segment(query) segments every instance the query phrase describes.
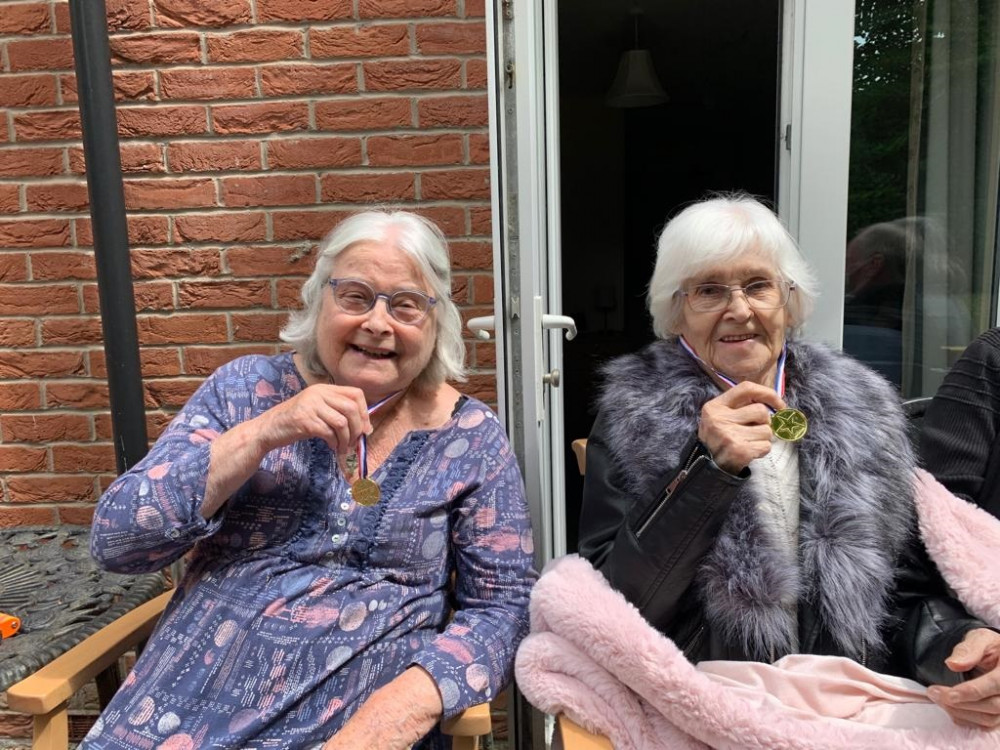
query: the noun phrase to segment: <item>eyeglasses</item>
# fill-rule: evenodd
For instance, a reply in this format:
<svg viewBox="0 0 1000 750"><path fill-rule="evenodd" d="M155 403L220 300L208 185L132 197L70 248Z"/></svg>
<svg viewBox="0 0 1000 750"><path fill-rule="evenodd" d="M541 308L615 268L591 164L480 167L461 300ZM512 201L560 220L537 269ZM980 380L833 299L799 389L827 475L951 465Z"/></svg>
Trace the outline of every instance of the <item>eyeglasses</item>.
<svg viewBox="0 0 1000 750"><path fill-rule="evenodd" d="M333 290L334 299L340 309L351 315L363 315L372 310L379 298L384 298L390 315L399 322L408 325L417 325L436 303L437 299L417 290L399 290L390 294L376 291L371 285L364 281L356 279L330 279L329 283Z"/></svg>
<svg viewBox="0 0 1000 750"><path fill-rule="evenodd" d="M749 306L756 310L768 310L782 308L787 304L791 291L795 289L795 285L780 279L771 279L752 282L742 287L711 283L697 285L686 291L680 290L676 293L686 298L691 309L696 312L717 312L728 307L735 292L742 292Z"/></svg>

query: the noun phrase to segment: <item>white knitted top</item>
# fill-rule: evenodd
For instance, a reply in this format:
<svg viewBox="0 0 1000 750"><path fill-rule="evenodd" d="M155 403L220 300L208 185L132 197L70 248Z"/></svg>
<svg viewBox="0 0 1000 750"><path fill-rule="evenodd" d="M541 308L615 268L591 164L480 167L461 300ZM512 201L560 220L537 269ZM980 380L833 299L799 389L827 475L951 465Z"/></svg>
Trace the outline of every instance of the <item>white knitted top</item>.
<svg viewBox="0 0 1000 750"><path fill-rule="evenodd" d="M786 554L790 565L798 566L799 514L800 504L798 450L796 444L773 437L771 451L765 456L750 462L751 475L748 480L751 491L761 500L758 507L761 517L774 536L775 541ZM792 599L783 604L797 617L797 601ZM797 643L793 643L793 651L797 651Z"/></svg>

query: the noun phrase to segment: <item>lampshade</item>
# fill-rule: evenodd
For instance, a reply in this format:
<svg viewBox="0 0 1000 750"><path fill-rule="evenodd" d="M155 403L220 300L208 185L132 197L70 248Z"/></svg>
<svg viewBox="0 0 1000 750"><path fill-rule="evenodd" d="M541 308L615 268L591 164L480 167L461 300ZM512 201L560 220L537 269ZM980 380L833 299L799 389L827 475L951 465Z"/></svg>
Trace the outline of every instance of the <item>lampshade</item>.
<svg viewBox="0 0 1000 750"><path fill-rule="evenodd" d="M624 108L651 106L666 102L669 98L658 79L653 64L651 53L646 49L632 49L624 52L621 57L615 79L606 96L606 102L608 106Z"/></svg>

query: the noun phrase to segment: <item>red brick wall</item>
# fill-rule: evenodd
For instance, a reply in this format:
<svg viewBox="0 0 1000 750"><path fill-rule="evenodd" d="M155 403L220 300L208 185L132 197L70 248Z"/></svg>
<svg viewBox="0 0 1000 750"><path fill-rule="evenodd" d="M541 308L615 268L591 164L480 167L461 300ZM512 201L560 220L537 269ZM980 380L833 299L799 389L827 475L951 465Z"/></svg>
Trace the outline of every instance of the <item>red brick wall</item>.
<svg viewBox="0 0 1000 750"><path fill-rule="evenodd" d="M467 316L492 312L492 302L484 0L108 0L108 9L149 430L153 438L206 374L222 362L244 353L276 351L278 330L310 269L317 240L355 206L373 201L415 209L436 220L452 240L456 298ZM0 1L0 526L89 520L92 504L115 471L72 52L67 1ZM493 344L470 343L470 364L478 369L466 391L493 401Z"/></svg>

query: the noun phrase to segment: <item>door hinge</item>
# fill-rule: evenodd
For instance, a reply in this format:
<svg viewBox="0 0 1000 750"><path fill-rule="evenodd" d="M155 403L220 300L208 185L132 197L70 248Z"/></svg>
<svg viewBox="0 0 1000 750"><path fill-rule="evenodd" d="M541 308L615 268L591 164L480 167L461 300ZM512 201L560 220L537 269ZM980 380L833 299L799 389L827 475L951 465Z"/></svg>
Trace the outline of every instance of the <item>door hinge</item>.
<svg viewBox="0 0 1000 750"><path fill-rule="evenodd" d="M785 147L787 151L791 151L791 138L792 126L789 122L785 127L784 134Z"/></svg>
<svg viewBox="0 0 1000 750"><path fill-rule="evenodd" d="M513 8L513 0L502 0L503 18L508 21L513 20L514 15Z"/></svg>

